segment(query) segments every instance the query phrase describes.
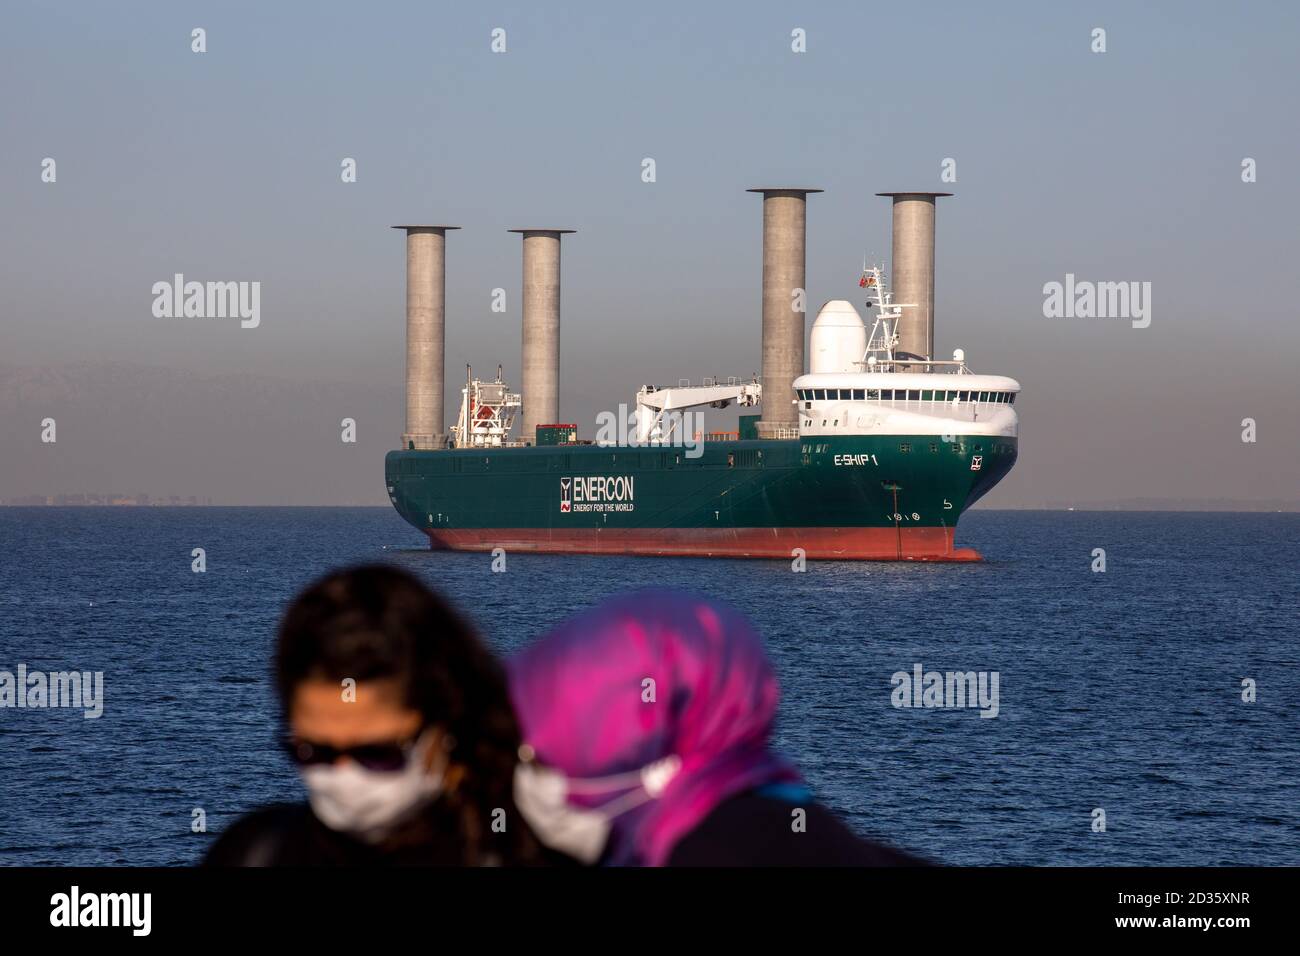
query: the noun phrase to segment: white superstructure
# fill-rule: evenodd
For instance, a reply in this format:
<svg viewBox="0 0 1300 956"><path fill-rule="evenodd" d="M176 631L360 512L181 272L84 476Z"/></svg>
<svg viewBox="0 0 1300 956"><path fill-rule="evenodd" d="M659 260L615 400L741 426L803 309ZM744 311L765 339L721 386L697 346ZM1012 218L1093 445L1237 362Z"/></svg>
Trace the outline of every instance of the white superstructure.
<svg viewBox="0 0 1300 956"><path fill-rule="evenodd" d="M451 429L455 447L498 447L523 445L518 441L510 441L509 434L515 417L521 405L521 395L511 392L503 380L500 365L495 382L487 382L471 378L471 370L468 364L466 384L462 391L462 401L456 424Z"/></svg>
<svg viewBox="0 0 1300 956"><path fill-rule="evenodd" d="M1013 404L1021 386L1013 378L976 374L967 367L963 350L955 350L952 361L896 355L897 321L906 305L893 303L891 294L884 292L880 268L864 269L861 285L874 291L877 313L870 335L865 335L865 325L851 304L841 299L828 302L819 313L811 331L811 372L794 380L800 436L847 435L980 435L1016 437L1019 423Z"/></svg>

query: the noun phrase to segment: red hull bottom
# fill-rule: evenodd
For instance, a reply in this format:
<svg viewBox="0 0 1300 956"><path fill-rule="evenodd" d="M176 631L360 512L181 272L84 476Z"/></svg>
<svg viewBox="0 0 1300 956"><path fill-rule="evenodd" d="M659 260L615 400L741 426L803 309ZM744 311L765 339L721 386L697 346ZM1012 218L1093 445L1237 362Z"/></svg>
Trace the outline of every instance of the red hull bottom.
<svg viewBox="0 0 1300 956"><path fill-rule="evenodd" d="M914 527L906 528L762 528L656 529L425 529L433 550L491 551L499 547L509 552L791 559L799 547L808 559L966 562L983 560L973 548L954 548L952 528Z"/></svg>

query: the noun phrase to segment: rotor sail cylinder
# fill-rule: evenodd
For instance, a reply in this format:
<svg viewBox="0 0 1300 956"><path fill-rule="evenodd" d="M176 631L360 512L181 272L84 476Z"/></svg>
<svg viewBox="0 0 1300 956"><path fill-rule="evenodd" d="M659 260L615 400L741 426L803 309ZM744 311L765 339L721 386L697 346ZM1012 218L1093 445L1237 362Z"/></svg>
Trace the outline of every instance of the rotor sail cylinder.
<svg viewBox="0 0 1300 956"><path fill-rule="evenodd" d="M892 192L876 194L891 198L893 203L891 285L894 302L905 306L897 325L898 340L896 353L934 360L935 230L936 199L953 195L940 192Z"/></svg>
<svg viewBox="0 0 1300 956"><path fill-rule="evenodd" d="M403 225L392 227L405 230L407 241L406 344L406 428L402 438L402 448L424 449L445 447L447 437L444 428L445 296L445 233L460 227L441 225Z"/></svg>

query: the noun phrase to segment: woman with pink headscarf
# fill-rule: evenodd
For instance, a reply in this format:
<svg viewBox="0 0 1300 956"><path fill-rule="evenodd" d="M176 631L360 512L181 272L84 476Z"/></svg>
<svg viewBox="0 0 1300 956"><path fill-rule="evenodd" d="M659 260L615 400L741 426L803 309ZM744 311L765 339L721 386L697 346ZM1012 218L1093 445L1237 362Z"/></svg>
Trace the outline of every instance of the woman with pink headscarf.
<svg viewBox="0 0 1300 956"><path fill-rule="evenodd" d="M540 841L583 862L626 865L909 865L920 860L864 841L814 801L795 767L769 748L780 692L758 636L744 616L724 605L675 591L644 591L609 601L567 622L516 656L508 665L511 695L524 740L515 781L515 802Z"/></svg>

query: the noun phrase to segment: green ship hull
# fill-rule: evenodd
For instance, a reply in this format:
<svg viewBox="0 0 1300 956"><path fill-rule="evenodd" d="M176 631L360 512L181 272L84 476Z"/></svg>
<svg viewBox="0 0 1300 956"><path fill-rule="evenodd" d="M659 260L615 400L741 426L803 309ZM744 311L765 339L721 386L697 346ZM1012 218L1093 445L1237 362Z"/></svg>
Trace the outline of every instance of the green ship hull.
<svg viewBox="0 0 1300 956"><path fill-rule="evenodd" d="M1016 463L1017 439L997 436L961 436L946 442L935 436L859 436L705 442L694 459L683 446L610 447L584 444L550 446L391 451L385 459L386 484L394 506L405 520L427 535L434 549L782 558L896 560L979 560L974 550L954 547L953 536L959 515L997 483Z"/></svg>

